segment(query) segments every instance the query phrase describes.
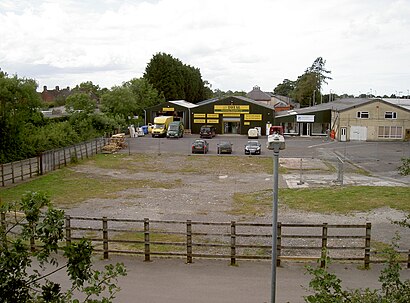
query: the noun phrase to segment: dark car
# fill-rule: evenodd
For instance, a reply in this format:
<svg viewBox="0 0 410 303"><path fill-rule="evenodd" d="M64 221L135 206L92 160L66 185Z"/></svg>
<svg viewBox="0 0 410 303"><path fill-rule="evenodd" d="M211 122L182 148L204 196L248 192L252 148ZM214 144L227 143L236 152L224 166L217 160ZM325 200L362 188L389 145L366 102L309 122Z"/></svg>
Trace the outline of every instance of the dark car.
<svg viewBox="0 0 410 303"><path fill-rule="evenodd" d="M192 144L192 153L204 153L204 154L208 152L209 150L209 143L205 140L195 140Z"/></svg>
<svg viewBox="0 0 410 303"><path fill-rule="evenodd" d="M217 154L227 153L231 154L232 152L232 146L233 144L229 141L222 141L217 144Z"/></svg>
<svg viewBox="0 0 410 303"><path fill-rule="evenodd" d="M216 133L216 130L214 126L210 125L202 125L200 129L200 138L211 138L215 137Z"/></svg>
<svg viewBox="0 0 410 303"><path fill-rule="evenodd" d="M245 146L245 154L261 154L261 145L259 141L248 141L246 145Z"/></svg>

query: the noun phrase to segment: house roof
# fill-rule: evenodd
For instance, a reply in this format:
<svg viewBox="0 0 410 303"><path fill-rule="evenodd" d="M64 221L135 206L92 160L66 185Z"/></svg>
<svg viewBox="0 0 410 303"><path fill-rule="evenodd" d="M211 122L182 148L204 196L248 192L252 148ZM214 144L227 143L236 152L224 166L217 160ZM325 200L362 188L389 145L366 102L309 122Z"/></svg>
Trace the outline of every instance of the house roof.
<svg viewBox="0 0 410 303"><path fill-rule="evenodd" d="M386 103L410 111L410 108L406 108L406 106L410 106L410 102L401 102L401 104L397 101L392 102L391 103L392 99L379 99L357 98L346 98L342 99L338 99L332 102L327 103L323 103L315 106L302 108L279 112L276 115L276 117L290 116L293 115L305 114L323 111L327 110L338 111L343 111L377 101ZM405 99L398 99L401 100L407 100Z"/></svg>
<svg viewBox="0 0 410 303"><path fill-rule="evenodd" d="M271 94L262 91L259 86L255 86L252 91L251 91L246 95L247 97L256 101L270 101L271 99Z"/></svg>

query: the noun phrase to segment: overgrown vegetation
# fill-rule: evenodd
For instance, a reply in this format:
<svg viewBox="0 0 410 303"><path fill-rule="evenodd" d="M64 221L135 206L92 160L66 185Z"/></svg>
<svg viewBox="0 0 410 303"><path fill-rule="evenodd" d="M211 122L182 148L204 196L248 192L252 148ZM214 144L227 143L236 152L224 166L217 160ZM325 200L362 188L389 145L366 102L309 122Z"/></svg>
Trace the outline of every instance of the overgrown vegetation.
<svg viewBox="0 0 410 303"><path fill-rule="evenodd" d="M88 303L111 303L120 288L116 285L118 277L126 275L125 267L121 263L106 265L103 271L93 269L91 256L93 249L90 242L84 239L69 244L63 243L64 237L63 229L64 217L64 211L53 208L48 197L40 192L30 192L23 196L19 202L3 204L1 212L10 214L8 225L3 220L0 226L0 284L1 302L10 303L20 302L25 303L40 303L47 302L62 303L68 302L77 303L81 302ZM53 280L53 275L60 271L66 271L70 284L68 290L64 291L59 283ZM20 227L22 231L12 235L12 230L16 227ZM64 257L63 262L60 257Z"/></svg>
<svg viewBox="0 0 410 303"><path fill-rule="evenodd" d="M382 284L381 289L372 290L368 288L362 289L344 290L341 284L342 280L329 271L330 258L326 257L318 261L324 261L325 267L321 268L319 267L315 268L310 266L307 267L307 271L312 277L309 286L314 293L305 297L305 302L312 303L326 303L328 302L343 303L403 303L410 302L410 280L402 280L400 275L401 267L399 263L399 255L396 251L398 238L397 236L393 241L391 245L384 250L384 254L386 258L385 268L380 272L379 281Z"/></svg>
<svg viewBox="0 0 410 303"><path fill-rule="evenodd" d="M399 174L405 176L410 175L410 158L402 158L401 160L402 164L398 167Z"/></svg>

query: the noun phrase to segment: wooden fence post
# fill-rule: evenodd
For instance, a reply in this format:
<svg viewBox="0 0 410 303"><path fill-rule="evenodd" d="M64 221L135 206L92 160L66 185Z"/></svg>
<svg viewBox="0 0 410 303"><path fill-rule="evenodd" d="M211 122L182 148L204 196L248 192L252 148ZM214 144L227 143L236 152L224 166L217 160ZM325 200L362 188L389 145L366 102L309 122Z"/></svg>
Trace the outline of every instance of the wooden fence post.
<svg viewBox="0 0 410 303"><path fill-rule="evenodd" d="M85 142L84 144L85 146L86 156L87 160L89 158L88 151L88 146L87 148L88 142Z"/></svg>
<svg viewBox="0 0 410 303"><path fill-rule="evenodd" d="M370 254L371 236L371 224L372 223L368 222L366 224L366 231L365 248L364 265L365 269L368 269L370 265Z"/></svg>
<svg viewBox="0 0 410 303"><path fill-rule="evenodd" d="M6 216L5 212L1 212L0 214L0 218L1 228L3 231L1 235L0 233L1 238L0 239L0 244L3 244L3 241L7 241L7 236L5 232L6 232L7 227L6 220Z"/></svg>
<svg viewBox="0 0 410 303"><path fill-rule="evenodd" d="M66 215L65 218L65 223L66 239L66 246L72 245L71 244L71 224L70 215Z"/></svg>
<svg viewBox="0 0 410 303"><path fill-rule="evenodd" d="M147 262L150 261L150 235L149 224L149 220L148 218L144 218L144 248L145 260L143 260Z"/></svg>
<svg viewBox="0 0 410 303"><path fill-rule="evenodd" d="M63 150L64 164L64 166L67 166L67 160L66 153L66 149L64 146Z"/></svg>
<svg viewBox="0 0 410 303"><path fill-rule="evenodd" d="M11 162L12 177L12 183L14 184L15 183L14 172L14 162Z"/></svg>
<svg viewBox="0 0 410 303"><path fill-rule="evenodd" d="M3 188L5 186L4 175L4 167L2 163L1 165L1 169L2 183Z"/></svg>
<svg viewBox="0 0 410 303"><path fill-rule="evenodd" d="M55 150L52 150L52 171L54 171L56 167L55 162Z"/></svg>
<svg viewBox="0 0 410 303"><path fill-rule="evenodd" d="M322 232L322 236L321 255L321 268L325 268L326 264L327 248L327 240L328 228L327 223L323 223Z"/></svg>
<svg viewBox="0 0 410 303"><path fill-rule="evenodd" d="M276 253L277 259L277 266L278 268L281 264L281 258L280 260L281 253L281 249L282 231L282 226L281 222L278 222L277 229L277 255Z"/></svg>
<svg viewBox="0 0 410 303"><path fill-rule="evenodd" d="M232 266L236 265L236 225L235 221L231 221L231 257L231 261L230 265Z"/></svg>
<svg viewBox="0 0 410 303"><path fill-rule="evenodd" d="M97 156L98 152L98 140L96 137L95 142L95 153Z"/></svg>
<svg viewBox="0 0 410 303"><path fill-rule="evenodd" d="M407 268L410 269L410 248L408 252L408 253Z"/></svg>
<svg viewBox="0 0 410 303"><path fill-rule="evenodd" d="M31 158L27 159L29 160L29 173L31 179L32 177L32 167Z"/></svg>
<svg viewBox="0 0 410 303"><path fill-rule="evenodd" d="M187 236L186 240L187 244L187 264L189 264L193 262L192 253L192 221L188 219L186 225L187 233L186 237Z"/></svg>
<svg viewBox="0 0 410 303"><path fill-rule="evenodd" d="M103 225L103 257L104 259L108 259L109 255L108 250L108 222L107 217L103 217L102 221Z"/></svg>
<svg viewBox="0 0 410 303"><path fill-rule="evenodd" d="M23 161L21 160L18 162L20 163L21 173L21 179L23 182L24 178L24 172Z"/></svg>
<svg viewBox="0 0 410 303"><path fill-rule="evenodd" d="M38 173L39 175L43 175L43 153L39 153L41 154L39 155L37 160L38 166Z"/></svg>

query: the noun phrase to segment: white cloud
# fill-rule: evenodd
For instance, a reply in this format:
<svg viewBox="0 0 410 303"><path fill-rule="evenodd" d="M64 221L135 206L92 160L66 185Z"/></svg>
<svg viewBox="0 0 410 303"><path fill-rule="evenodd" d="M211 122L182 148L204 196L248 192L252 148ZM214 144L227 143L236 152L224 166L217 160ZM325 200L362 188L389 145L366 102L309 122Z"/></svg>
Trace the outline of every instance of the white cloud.
<svg viewBox="0 0 410 303"><path fill-rule="evenodd" d="M89 80L101 86L112 87L132 78L142 76L146 65L156 52L167 52L185 63L200 68L203 78L212 83L214 88L248 91L256 84L265 90L271 90L286 78L295 80L319 55L325 59L334 79L325 88L341 93L359 93L372 88L384 94L407 90L410 76L407 70L410 64L408 55L410 48L409 0L354 1L350 0L274 1L266 0L245 1L213 0L207 1L191 0L123 1L111 0L19 1L1 0L0 5L0 34L2 38L0 52L0 67L5 71L37 79L41 85L72 86Z"/></svg>

